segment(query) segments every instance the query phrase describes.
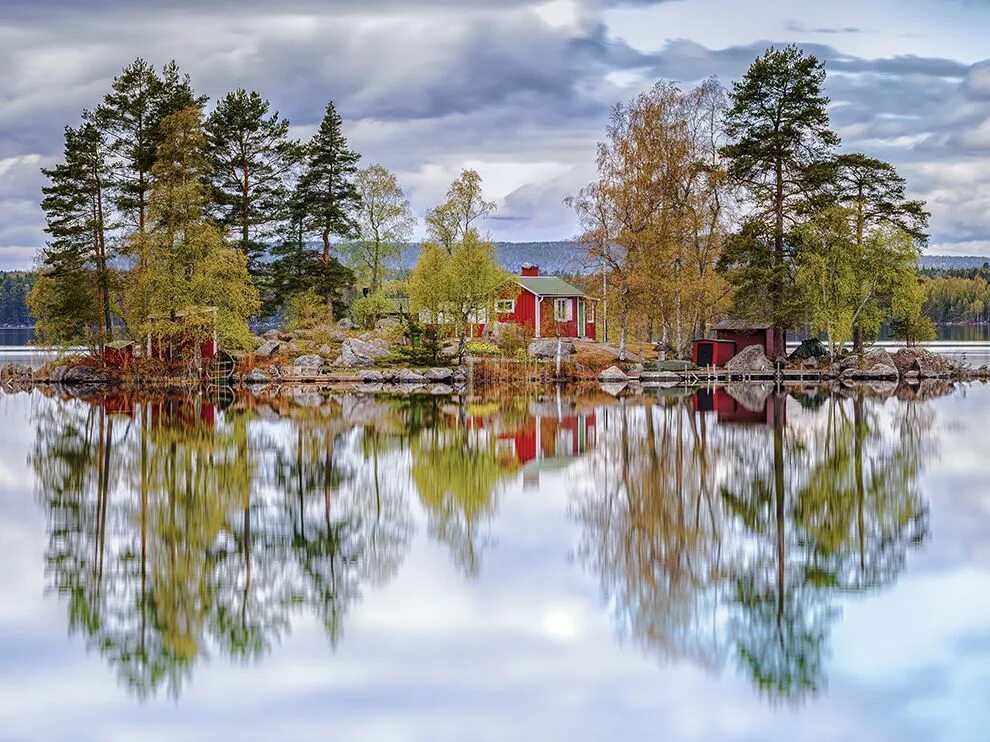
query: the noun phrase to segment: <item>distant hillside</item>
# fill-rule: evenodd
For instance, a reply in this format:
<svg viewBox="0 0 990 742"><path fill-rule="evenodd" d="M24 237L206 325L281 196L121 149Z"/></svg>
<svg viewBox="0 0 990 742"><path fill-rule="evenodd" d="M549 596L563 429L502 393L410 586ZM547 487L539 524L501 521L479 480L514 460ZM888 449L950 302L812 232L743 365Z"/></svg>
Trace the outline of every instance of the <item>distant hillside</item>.
<svg viewBox="0 0 990 742"><path fill-rule="evenodd" d="M514 273L518 272L522 263L527 262L539 265L542 273L561 274L579 274L592 272L596 268L590 265L579 244L572 241L555 241L551 242L494 242L499 261L503 268ZM406 245L402 258L402 268L411 270L417 259L420 247L418 243Z"/></svg>
<svg viewBox="0 0 990 742"><path fill-rule="evenodd" d="M979 268L990 261L990 257L984 256L953 256L931 255L923 255L920 260L922 269L939 269L943 270L954 269Z"/></svg>

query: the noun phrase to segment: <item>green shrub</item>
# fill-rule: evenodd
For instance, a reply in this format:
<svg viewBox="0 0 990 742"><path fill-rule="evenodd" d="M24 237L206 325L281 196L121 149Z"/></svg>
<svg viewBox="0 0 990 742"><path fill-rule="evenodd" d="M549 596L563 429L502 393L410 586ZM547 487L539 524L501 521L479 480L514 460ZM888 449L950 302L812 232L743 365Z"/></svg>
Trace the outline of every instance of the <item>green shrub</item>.
<svg viewBox="0 0 990 742"><path fill-rule="evenodd" d="M520 350L526 350L532 336L526 327L510 323L506 323L499 327L498 334L498 345L504 355L509 357L516 356Z"/></svg>
<svg viewBox="0 0 990 742"><path fill-rule="evenodd" d="M310 329L327 321L327 307L326 300L310 289L292 295L287 301L285 315L285 328L290 331Z"/></svg>
<svg viewBox="0 0 990 742"><path fill-rule="evenodd" d="M374 329L379 319L391 311L393 303L384 294L377 292L355 299L351 305L351 312L355 324L364 329Z"/></svg>
<svg viewBox="0 0 990 742"><path fill-rule="evenodd" d="M481 356L496 356L500 354L500 350L498 346L484 341L476 340L471 340L466 343L466 351L468 355Z"/></svg>

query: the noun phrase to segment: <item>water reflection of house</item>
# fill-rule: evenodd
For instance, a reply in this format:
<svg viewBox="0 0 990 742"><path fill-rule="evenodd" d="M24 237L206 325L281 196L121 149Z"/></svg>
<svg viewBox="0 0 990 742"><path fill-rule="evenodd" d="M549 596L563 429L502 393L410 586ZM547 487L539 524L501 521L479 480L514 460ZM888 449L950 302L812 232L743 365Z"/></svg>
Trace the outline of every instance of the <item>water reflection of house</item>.
<svg viewBox="0 0 990 742"><path fill-rule="evenodd" d="M135 398L129 395L115 394L105 396L102 400L104 412L108 415L134 417L136 408L141 408L150 416L152 428L178 429L213 428L216 421L217 406L209 399L199 395L191 396L176 396Z"/></svg>
<svg viewBox="0 0 990 742"><path fill-rule="evenodd" d="M537 484L541 472L563 468L572 460L584 454L596 445L596 417L594 409L581 409L569 406L564 409L555 404L536 403L530 406L529 413L521 424L514 429L501 431L496 436L498 447L510 454L523 470L524 482L527 486Z"/></svg>
<svg viewBox="0 0 990 742"><path fill-rule="evenodd" d="M757 385L735 389L720 387L709 389L700 389L695 392L693 400L694 411L699 413L714 412L719 422L733 424L748 424L773 425L777 405L781 406L781 417L786 413L785 398L779 398L775 395L762 393L766 391Z"/></svg>

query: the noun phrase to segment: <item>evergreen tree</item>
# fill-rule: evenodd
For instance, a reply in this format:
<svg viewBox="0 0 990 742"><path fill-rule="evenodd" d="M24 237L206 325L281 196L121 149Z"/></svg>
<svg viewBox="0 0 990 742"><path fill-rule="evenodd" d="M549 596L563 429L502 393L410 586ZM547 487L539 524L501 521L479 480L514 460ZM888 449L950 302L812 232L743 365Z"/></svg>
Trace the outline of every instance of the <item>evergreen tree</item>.
<svg viewBox="0 0 990 742"><path fill-rule="evenodd" d="M316 256L324 268L310 271L321 285L319 289L327 301L328 319L333 320L334 293L339 287L335 282L345 276L333 265L331 238L351 239L357 232L356 212L361 200L354 181L359 155L348 147L342 128L342 120L330 102L318 131L308 145L305 163L298 185L298 207L304 231L320 234L322 251Z"/></svg>
<svg viewBox="0 0 990 742"><path fill-rule="evenodd" d="M111 322L110 302L111 274L106 235L106 193L108 177L108 160L103 136L94 123L87 121L77 129L66 127L63 161L43 172L50 182L43 190L42 207L46 214L46 230L51 238L42 252L40 271L44 278L32 294L32 306L42 335L52 342L86 341L89 335L88 322L95 324L97 341L101 347L110 336Z"/></svg>
<svg viewBox="0 0 990 742"><path fill-rule="evenodd" d="M750 219L764 225L764 229L751 226L740 234L765 236L728 256L723 265L740 270L730 270L730 278L752 283L755 267L762 266L762 279L767 285L769 318L773 324L777 347L783 349L784 331L797 320L793 295L794 251L788 236L812 203L811 196L821 186L822 166L840 140L830 128L827 108L829 100L822 91L825 74L823 63L793 45L782 49L770 49L752 63L742 81L733 84L726 120L726 132L733 142L722 149L729 162L730 177L747 194L750 204ZM770 254L755 260L756 256L765 252ZM750 263L738 262L745 257Z"/></svg>
<svg viewBox="0 0 990 742"><path fill-rule="evenodd" d="M221 225L233 229L237 246L248 258L252 274L257 275L262 271L259 261L264 255L279 220L284 218L287 199L287 175L299 154L299 147L288 138L289 122L280 118L277 112L270 113L270 104L257 93L240 89L223 97L207 120L205 127L212 168L211 181L217 215Z"/></svg>
<svg viewBox="0 0 990 742"><path fill-rule="evenodd" d="M151 172L161 138L158 128L161 121L171 114L192 106L201 106L206 100L194 94L188 75L181 75L175 62L166 65L160 76L150 63L138 57L113 80L111 90L94 114L94 121L108 139L110 151L118 161L114 171L114 203L127 234L134 228L142 238L146 230L149 191L151 187Z"/></svg>

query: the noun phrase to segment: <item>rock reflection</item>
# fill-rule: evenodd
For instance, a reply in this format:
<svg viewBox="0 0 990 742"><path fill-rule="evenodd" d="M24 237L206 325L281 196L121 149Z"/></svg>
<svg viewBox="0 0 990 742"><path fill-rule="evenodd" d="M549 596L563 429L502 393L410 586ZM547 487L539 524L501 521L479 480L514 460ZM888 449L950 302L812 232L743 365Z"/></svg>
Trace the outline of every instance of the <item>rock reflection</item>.
<svg viewBox="0 0 990 742"><path fill-rule="evenodd" d="M698 392L689 398L645 399L641 406L624 403L605 412L607 431L593 460L593 483L577 498L576 515L584 530L579 555L600 577L605 601L614 608L619 629L660 658L688 658L714 670L732 662L770 697L798 701L823 689L830 628L838 614L836 599L844 591L866 591L891 584L904 567L907 550L924 542L927 535L926 506L917 484L922 462L932 455L933 412L921 402L885 405L857 390L849 400L833 395L801 394L799 405L782 393L719 389Z"/></svg>

